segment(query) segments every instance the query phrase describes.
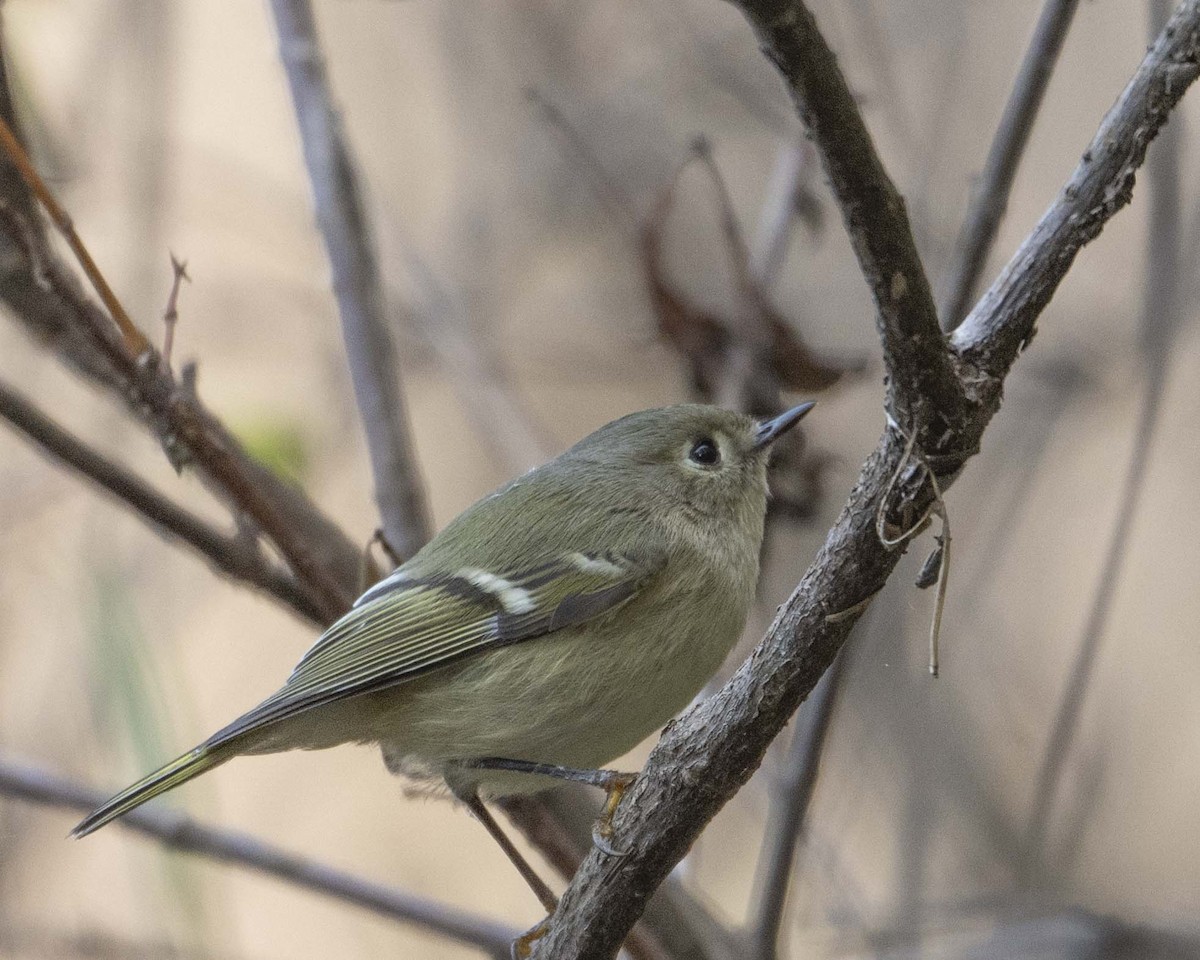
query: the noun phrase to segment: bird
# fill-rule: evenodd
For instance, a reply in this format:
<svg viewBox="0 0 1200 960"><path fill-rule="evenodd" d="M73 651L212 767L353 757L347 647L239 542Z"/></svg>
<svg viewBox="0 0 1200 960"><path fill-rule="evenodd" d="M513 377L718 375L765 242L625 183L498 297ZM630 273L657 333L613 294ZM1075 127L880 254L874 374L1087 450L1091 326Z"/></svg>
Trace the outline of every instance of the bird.
<svg viewBox="0 0 1200 960"><path fill-rule="evenodd" d="M149 800L239 756L362 743L379 745L388 769L420 784L443 785L479 815L483 800L542 790L563 776L600 784L618 792L632 777L601 770L679 713L715 673L741 634L755 592L768 496L767 465L772 444L802 419L814 405L807 402L764 421L710 405L685 404L632 413L605 425L547 463L517 478L466 509L411 558L370 588L314 642L279 690L186 753L118 793L80 822L71 835L82 838Z"/></svg>

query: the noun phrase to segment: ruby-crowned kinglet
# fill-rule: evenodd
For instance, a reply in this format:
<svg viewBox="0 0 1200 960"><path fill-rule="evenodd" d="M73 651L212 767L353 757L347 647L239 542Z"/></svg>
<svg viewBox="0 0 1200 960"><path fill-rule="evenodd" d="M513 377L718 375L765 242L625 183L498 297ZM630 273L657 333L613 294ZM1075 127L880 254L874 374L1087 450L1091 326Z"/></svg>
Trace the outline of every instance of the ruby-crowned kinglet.
<svg viewBox="0 0 1200 960"><path fill-rule="evenodd" d="M192 750L121 792L77 825L72 835L83 836L150 799L238 755L329 747L348 742L379 743L390 770L493 796L538 790L551 784L545 777L461 765L475 758L503 758L591 769L625 753L686 706L721 664L742 630L756 585L767 495L769 445L811 410L810 402L764 422L716 407L683 405L634 413L604 426L558 457L475 503L391 575L368 590L307 652L279 691Z"/></svg>

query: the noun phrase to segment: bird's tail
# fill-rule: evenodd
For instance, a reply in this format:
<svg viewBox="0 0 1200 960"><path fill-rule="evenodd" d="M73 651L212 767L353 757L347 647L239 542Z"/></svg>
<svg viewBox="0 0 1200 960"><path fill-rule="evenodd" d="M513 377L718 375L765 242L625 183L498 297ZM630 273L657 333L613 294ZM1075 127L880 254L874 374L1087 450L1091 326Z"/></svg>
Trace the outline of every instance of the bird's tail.
<svg viewBox="0 0 1200 960"><path fill-rule="evenodd" d="M89 834L115 819L122 816L147 801L231 759L237 752L221 748L227 745L204 743L179 757L117 794L81 821L71 832L71 837L80 838Z"/></svg>

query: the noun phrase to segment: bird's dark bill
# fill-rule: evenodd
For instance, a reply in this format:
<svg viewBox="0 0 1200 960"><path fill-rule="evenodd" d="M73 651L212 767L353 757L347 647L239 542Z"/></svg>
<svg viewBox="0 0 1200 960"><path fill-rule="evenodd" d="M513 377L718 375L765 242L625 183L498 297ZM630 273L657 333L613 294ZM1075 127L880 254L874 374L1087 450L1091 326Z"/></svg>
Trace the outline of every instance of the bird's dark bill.
<svg viewBox="0 0 1200 960"><path fill-rule="evenodd" d="M771 419L763 421L759 424L756 434L754 449L760 449L766 447L792 428L815 406L815 402L808 402L797 406Z"/></svg>

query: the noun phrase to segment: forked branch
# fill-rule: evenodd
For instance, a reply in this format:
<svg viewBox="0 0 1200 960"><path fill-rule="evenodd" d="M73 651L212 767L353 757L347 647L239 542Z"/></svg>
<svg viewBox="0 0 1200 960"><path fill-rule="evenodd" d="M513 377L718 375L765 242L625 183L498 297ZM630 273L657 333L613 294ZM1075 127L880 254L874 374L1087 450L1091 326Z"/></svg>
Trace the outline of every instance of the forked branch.
<svg viewBox="0 0 1200 960"><path fill-rule="evenodd" d="M535 955L560 960L611 958L653 890L690 847L702 829L754 772L770 743L833 660L869 599L881 589L901 556L880 543L872 518L904 451L905 441L889 427L869 460L819 554L755 651L717 695L695 707L667 729L618 811L613 825L629 855L617 861L593 850L565 892L548 936L540 944ZM1000 403L1000 384L1077 253L1130 198L1134 176L1149 144L1200 70L1200 0L1188 0L1179 7L1100 128L1079 169L999 279L955 335L954 344L976 367L968 384L980 400L974 414L948 433L943 449L959 450L960 468L975 449ZM802 3L756 4L751 14L770 35L793 36L812 20ZM801 56L813 46L792 42L774 47L775 55ZM915 510L923 510L933 493L927 484L913 494ZM812 69L784 59L779 65L789 77ZM946 462L945 483L955 476L954 465ZM836 129L826 129L821 136L834 137Z"/></svg>

